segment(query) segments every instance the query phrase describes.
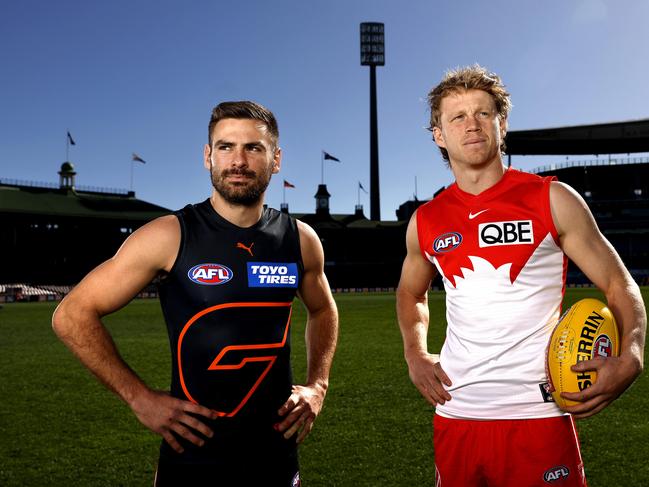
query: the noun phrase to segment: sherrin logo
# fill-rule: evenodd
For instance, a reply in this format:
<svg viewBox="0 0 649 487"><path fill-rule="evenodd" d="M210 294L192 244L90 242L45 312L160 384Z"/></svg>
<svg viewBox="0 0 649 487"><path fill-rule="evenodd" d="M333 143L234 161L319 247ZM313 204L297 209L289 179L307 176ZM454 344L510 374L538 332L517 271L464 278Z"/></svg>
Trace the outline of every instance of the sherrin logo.
<svg viewBox="0 0 649 487"><path fill-rule="evenodd" d="M438 253L442 253L452 251L460 245L462 241L462 235L456 232L449 232L441 235L436 238L433 243L433 250Z"/></svg>
<svg viewBox="0 0 649 487"><path fill-rule="evenodd" d="M298 287L298 272L296 263L279 263L257 262L247 262L248 282L249 287Z"/></svg>
<svg viewBox="0 0 649 487"><path fill-rule="evenodd" d="M188 276L190 280L198 284L205 285L220 285L226 283L232 279L233 273L229 268L223 265L214 263L203 263L205 264L200 264L193 267L188 271Z"/></svg>

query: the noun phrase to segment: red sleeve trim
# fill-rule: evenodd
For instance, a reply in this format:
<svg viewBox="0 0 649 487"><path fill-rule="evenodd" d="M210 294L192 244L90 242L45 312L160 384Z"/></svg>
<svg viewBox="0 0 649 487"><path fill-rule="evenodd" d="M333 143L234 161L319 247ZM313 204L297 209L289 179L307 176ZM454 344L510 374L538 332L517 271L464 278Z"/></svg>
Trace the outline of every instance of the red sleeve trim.
<svg viewBox="0 0 649 487"><path fill-rule="evenodd" d="M550 188L552 182L558 181L557 176L548 176L543 178L542 205L544 212L543 216L547 227L550 231L553 238L556 244L559 245L559 237L557 228L556 228L552 214L550 199Z"/></svg>

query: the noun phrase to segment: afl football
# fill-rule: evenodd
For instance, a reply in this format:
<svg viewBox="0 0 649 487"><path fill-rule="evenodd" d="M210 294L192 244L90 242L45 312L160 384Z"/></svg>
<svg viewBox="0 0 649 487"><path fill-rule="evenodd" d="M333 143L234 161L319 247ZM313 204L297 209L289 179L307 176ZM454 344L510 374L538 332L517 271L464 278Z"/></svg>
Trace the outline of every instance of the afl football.
<svg viewBox="0 0 649 487"><path fill-rule="evenodd" d="M600 357L604 358L619 355L619 338L617 325L611 310L601 301L589 298L578 301L562 315L551 336L548 346L546 360L546 370L550 384L550 390L554 400L560 408L578 404L578 402L565 399L560 396L560 392L579 392L589 387L596 382L597 371L573 372L570 368L579 362Z"/></svg>

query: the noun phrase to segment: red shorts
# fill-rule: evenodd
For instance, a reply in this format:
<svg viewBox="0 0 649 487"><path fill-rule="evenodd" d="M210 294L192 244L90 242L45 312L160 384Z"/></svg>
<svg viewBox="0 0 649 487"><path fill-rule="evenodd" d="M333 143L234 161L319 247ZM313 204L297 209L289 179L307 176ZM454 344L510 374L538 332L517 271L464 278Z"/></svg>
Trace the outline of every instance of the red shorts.
<svg viewBox="0 0 649 487"><path fill-rule="evenodd" d="M507 420L475 420L449 419L435 414L433 423L436 476L436 487L491 487L531 487L535 486L552 487L587 487L575 425L571 416L565 416L537 419Z"/></svg>

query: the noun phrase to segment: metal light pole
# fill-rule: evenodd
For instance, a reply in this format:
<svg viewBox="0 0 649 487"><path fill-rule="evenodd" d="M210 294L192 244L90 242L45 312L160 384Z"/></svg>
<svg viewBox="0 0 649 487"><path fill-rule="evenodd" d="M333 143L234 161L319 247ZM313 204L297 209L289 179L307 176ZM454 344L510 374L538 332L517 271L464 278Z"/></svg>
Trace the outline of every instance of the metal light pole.
<svg viewBox="0 0 649 487"><path fill-rule="evenodd" d="M376 66L383 66L385 62L384 35L384 23L360 23L361 57L361 66L370 66L370 219L380 221L379 161L378 150L377 96L376 91Z"/></svg>

